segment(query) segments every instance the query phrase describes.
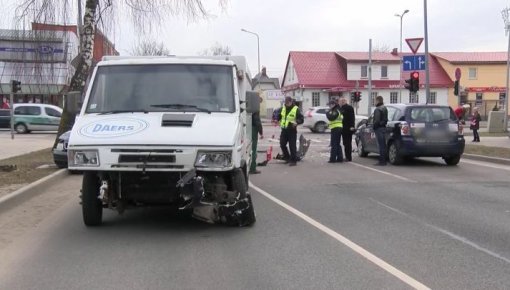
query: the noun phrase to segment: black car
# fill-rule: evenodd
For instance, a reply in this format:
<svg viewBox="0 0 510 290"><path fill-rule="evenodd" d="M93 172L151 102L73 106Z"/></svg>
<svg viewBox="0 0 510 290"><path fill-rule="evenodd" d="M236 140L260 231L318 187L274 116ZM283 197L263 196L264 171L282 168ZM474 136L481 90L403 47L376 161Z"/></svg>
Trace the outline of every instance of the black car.
<svg viewBox="0 0 510 290"><path fill-rule="evenodd" d="M55 149L53 149L53 156L54 162L57 166L59 168L67 168L68 164L67 153L67 148L71 131L68 131L64 133L59 137L59 141Z"/></svg>
<svg viewBox="0 0 510 290"><path fill-rule="evenodd" d="M407 159L415 157L442 157L447 165L454 165L458 164L463 153L465 145L464 137L462 132L463 128L453 111L449 106L418 104L392 104L386 106L388 110L388 122L386 128L386 140L388 151L387 155L390 163L397 165L402 163ZM358 146L358 156L365 157L370 153L378 153L378 148L373 125L373 114L367 121L362 123L358 130L356 138L356 142Z"/></svg>
<svg viewBox="0 0 510 290"><path fill-rule="evenodd" d="M11 114L10 109L0 109L0 128L10 128L10 124Z"/></svg>

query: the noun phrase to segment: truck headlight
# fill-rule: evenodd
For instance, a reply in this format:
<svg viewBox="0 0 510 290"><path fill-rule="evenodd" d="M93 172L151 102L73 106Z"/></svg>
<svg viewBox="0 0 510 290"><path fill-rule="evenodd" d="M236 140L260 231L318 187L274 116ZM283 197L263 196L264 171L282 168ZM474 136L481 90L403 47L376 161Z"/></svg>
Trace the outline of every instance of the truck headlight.
<svg viewBox="0 0 510 290"><path fill-rule="evenodd" d="M99 166L99 160L98 151L96 150L69 150L68 153L68 160L69 166L76 166L95 167Z"/></svg>
<svg viewBox="0 0 510 290"><path fill-rule="evenodd" d="M195 163L195 167L208 168L224 168L232 166L232 152L220 152L202 151L198 151Z"/></svg>

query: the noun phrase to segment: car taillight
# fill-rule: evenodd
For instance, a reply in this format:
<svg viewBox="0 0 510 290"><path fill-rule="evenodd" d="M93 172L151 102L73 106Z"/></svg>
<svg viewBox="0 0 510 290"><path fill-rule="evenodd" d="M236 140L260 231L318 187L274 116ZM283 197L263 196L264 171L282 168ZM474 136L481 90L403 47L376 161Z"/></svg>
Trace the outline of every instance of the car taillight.
<svg viewBox="0 0 510 290"><path fill-rule="evenodd" d="M312 111L310 111L312 110L308 111L306 116L310 118L312 117Z"/></svg>
<svg viewBox="0 0 510 290"><path fill-rule="evenodd" d="M401 135L410 135L410 128L408 124L406 123L408 122L402 122L401 124L400 122Z"/></svg>
<svg viewBox="0 0 510 290"><path fill-rule="evenodd" d="M458 133L459 135L463 135L463 131L464 127L460 122L458 125Z"/></svg>

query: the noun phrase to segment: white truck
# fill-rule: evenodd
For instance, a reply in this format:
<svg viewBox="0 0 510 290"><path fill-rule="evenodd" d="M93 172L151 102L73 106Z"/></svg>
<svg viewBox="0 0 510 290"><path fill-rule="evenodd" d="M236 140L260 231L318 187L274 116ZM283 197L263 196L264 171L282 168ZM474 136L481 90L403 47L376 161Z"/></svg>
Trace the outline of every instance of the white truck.
<svg viewBox="0 0 510 290"><path fill-rule="evenodd" d="M104 57L95 68L85 96L83 105L72 130L68 146L68 166L70 170L84 171L81 195L83 219L86 226L96 226L102 223L103 208L115 209L120 213L131 207L146 206L168 206L191 214L196 218L212 223L221 223L236 226L246 226L255 223L255 213L248 187L248 170L251 158L251 114L259 110L259 98L257 93L251 91L250 77L245 58L240 56L206 57Z"/></svg>

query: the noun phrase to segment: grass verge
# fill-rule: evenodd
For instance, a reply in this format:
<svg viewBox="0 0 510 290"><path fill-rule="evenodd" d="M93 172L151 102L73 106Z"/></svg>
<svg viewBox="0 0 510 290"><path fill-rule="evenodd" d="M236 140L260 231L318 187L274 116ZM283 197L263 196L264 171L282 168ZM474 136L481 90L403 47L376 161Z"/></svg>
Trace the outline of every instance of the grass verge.
<svg viewBox="0 0 510 290"><path fill-rule="evenodd" d="M0 171L0 187L5 187L17 184L24 184L33 182L57 171L57 167L44 168L38 169L39 166L53 164L53 156L50 148L49 148L27 154L0 160L0 165L15 165L16 169L10 172Z"/></svg>
<svg viewBox="0 0 510 290"><path fill-rule="evenodd" d="M467 144L465 147L464 153L480 155L493 157L510 159L510 149L508 148L493 147L480 145L471 145Z"/></svg>

